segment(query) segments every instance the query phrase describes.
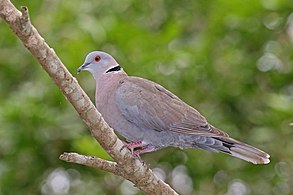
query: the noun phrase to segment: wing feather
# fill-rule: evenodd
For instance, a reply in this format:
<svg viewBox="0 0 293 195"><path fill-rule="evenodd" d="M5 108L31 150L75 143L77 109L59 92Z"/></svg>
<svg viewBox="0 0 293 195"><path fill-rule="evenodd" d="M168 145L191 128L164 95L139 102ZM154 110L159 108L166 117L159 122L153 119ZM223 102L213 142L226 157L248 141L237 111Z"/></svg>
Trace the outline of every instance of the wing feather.
<svg viewBox="0 0 293 195"><path fill-rule="evenodd" d="M127 77L121 81L115 95L117 105L123 116L130 122L141 128L150 129L158 131L169 131L186 134L195 135L218 136L228 136L227 134L210 125L204 117L195 109L185 103L175 95L161 86L151 81L136 77Z"/></svg>

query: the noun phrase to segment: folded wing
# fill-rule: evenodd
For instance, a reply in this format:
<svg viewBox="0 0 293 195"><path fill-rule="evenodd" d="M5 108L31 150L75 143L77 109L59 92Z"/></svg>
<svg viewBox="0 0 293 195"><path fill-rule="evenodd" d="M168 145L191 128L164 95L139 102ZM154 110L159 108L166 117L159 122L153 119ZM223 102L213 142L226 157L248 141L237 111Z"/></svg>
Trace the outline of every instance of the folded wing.
<svg viewBox="0 0 293 195"><path fill-rule="evenodd" d="M134 77L127 77L121 81L115 96L117 105L123 116L132 123L141 128L159 131L169 131L184 134L211 136L228 136L227 134L215 128L207 122L207 120L195 109L185 103L175 95L161 86L151 81L145 79Z"/></svg>

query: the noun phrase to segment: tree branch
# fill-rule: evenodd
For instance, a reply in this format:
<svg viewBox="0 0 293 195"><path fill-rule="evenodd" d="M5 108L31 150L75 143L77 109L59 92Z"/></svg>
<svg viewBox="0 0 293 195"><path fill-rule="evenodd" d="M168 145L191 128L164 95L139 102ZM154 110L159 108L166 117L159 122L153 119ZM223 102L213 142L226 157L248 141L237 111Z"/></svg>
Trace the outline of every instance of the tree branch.
<svg viewBox="0 0 293 195"><path fill-rule="evenodd" d="M20 13L9 0L0 0L0 15L6 22L15 34L17 35L24 45L38 61L63 93L67 99L74 107L82 119L90 129L92 135L106 151L118 164L114 164L97 158L90 160L91 157L79 156L78 154L62 156L59 158L81 164L82 161L86 165L93 165L92 162L100 168L102 167L108 171L125 178L134 183L136 187L148 194L177 194L170 186L162 181L157 177L153 173L149 168L138 160L133 159L131 153L127 150L120 150L124 144L117 137L112 130L106 123L99 112L96 109L86 94L81 88L76 80L65 67L52 48L50 48L35 28L30 22L28 11L27 7L22 7ZM78 156L79 158L74 158Z"/></svg>
<svg viewBox="0 0 293 195"><path fill-rule="evenodd" d="M120 169L122 168L121 167L117 165L117 163L109 161L96 157L83 155L76 153L68 153L64 152L66 153L61 154L59 158L60 159L64 161L78 164L85 165L91 167L98 168L108 172L110 172L116 175L123 176L121 173L124 171Z"/></svg>

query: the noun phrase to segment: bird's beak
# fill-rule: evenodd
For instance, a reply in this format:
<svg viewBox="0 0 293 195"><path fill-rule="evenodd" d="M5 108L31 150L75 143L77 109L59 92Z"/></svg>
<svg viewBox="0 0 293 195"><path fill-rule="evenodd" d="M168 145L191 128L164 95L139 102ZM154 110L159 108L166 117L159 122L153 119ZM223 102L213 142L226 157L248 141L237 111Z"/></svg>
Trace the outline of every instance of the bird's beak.
<svg viewBox="0 0 293 195"><path fill-rule="evenodd" d="M79 73L85 69L90 63L85 63L79 67L77 71L77 73Z"/></svg>

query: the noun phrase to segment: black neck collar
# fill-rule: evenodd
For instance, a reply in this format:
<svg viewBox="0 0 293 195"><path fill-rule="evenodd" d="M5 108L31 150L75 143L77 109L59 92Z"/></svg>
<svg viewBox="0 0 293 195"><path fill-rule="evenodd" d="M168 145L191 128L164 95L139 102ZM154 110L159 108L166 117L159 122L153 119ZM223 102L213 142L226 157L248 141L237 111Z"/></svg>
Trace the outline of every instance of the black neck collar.
<svg viewBox="0 0 293 195"><path fill-rule="evenodd" d="M106 73L118 71L122 70L120 69L122 68L118 65L106 71Z"/></svg>

